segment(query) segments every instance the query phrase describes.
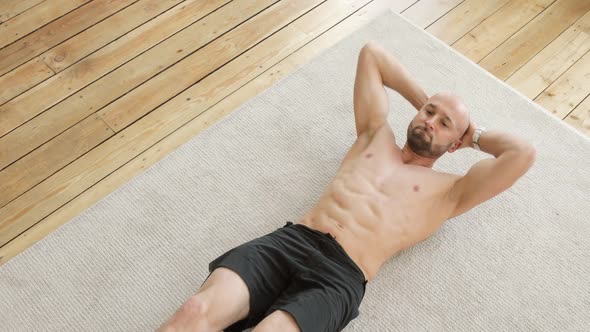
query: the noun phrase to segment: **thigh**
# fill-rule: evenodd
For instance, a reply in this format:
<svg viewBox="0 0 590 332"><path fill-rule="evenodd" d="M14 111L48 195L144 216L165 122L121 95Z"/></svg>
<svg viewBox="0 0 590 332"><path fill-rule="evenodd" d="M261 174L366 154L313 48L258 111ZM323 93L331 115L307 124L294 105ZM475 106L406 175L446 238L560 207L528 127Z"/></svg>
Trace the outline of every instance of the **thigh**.
<svg viewBox="0 0 590 332"><path fill-rule="evenodd" d="M354 310L355 305L346 299L346 295L336 289L324 288L313 288L301 290L298 286L287 290L272 304L266 314L269 315L281 310L290 314L294 319L301 332L335 332L340 331L353 319L358 315L358 311Z"/></svg>
<svg viewBox="0 0 590 332"><path fill-rule="evenodd" d="M264 318L251 332L274 332L278 331L285 332L301 332L296 322L291 314L285 311L281 310L275 310L274 312Z"/></svg>
<svg viewBox="0 0 590 332"><path fill-rule="evenodd" d="M294 318L302 332L320 331L331 332L342 330L348 323L359 315L358 309L362 299L361 292L365 292L363 283L345 275L338 265L328 259L320 253L315 253L310 256L305 268L299 271L287 288L274 303L270 306L265 315L271 314L276 310L283 310L291 314Z"/></svg>
<svg viewBox="0 0 590 332"><path fill-rule="evenodd" d="M218 268L223 267L233 271L238 275L247 287L249 295L249 308L247 317L241 321L234 324L233 329L245 328L253 326L263 319L264 314L268 308L286 288L291 280L292 268L289 256L289 250L280 241L281 234L280 229L271 233L247 242L232 249L218 257L209 264L209 271L211 272Z"/></svg>
<svg viewBox="0 0 590 332"><path fill-rule="evenodd" d="M243 279L235 272L230 269L223 267L217 267L207 278L194 297L201 303L205 305L208 323L211 328L216 330L220 330L238 321L242 320L247 316L249 309L249 291Z"/></svg>

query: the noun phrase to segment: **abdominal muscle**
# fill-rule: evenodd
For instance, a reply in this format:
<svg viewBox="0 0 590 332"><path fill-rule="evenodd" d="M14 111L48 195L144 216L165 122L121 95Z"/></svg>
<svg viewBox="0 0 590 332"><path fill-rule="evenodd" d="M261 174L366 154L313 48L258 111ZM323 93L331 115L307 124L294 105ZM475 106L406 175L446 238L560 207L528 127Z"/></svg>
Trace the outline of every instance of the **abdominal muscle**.
<svg viewBox="0 0 590 332"><path fill-rule="evenodd" d="M331 234L363 272L366 280L372 280L386 260L401 250L422 241L434 233L444 222L451 212L441 198L442 194L451 184L456 176L413 165L406 165L401 162L401 154L393 153L384 154L370 148L355 151L354 146L342 163L338 172L316 205L298 222L313 229Z"/></svg>
<svg viewBox="0 0 590 332"><path fill-rule="evenodd" d="M299 223L303 224L313 229L331 234L363 272L366 280L373 279L378 270L387 258L404 248L404 234L403 229L399 228L393 233L385 227L381 209L375 201L385 198L376 192L364 191L353 191L348 186L356 183L344 175L334 179L327 191L323 194L315 208L310 211Z"/></svg>

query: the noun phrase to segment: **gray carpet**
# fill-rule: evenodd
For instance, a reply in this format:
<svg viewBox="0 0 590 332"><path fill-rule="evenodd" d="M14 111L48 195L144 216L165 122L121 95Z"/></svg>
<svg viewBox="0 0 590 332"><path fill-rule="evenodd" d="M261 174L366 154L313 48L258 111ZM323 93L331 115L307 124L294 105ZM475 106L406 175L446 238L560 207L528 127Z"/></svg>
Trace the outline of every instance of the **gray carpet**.
<svg viewBox="0 0 590 332"><path fill-rule="evenodd" d="M387 12L253 99L35 245L0 268L0 331L151 331L161 324L206 279L208 262L229 249L297 220L311 208L335 173L341 159L356 137L352 100L357 53L370 38L378 41L399 58L429 95L447 89L462 95L477 124L521 135L538 147L537 164L509 190L444 225L433 237L392 257L368 287L359 315L344 331L584 331L590 326L590 168L590 141L526 98L399 15ZM409 103L391 90L389 122L403 146L407 125L416 112ZM490 156L474 150L463 150L444 156L434 169L464 174L475 161Z"/></svg>

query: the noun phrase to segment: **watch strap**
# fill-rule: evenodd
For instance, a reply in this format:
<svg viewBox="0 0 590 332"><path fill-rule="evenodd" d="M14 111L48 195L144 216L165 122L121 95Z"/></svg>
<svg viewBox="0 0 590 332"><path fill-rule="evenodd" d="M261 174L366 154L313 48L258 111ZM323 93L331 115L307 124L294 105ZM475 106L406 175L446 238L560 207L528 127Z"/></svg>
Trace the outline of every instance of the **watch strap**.
<svg viewBox="0 0 590 332"><path fill-rule="evenodd" d="M487 130L483 127L477 127L473 135L472 140L474 148L481 151L479 144L479 139L482 133L486 131Z"/></svg>

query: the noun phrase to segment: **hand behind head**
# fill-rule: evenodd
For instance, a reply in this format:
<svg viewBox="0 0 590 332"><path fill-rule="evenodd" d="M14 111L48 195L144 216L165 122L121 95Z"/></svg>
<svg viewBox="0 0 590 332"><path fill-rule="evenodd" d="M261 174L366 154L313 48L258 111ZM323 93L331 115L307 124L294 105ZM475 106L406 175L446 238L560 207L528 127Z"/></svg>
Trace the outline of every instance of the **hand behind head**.
<svg viewBox="0 0 590 332"><path fill-rule="evenodd" d="M458 149L467 148L469 147L474 148L472 140L473 136L474 133L477 128L477 124L472 120L470 120L470 122L469 126L467 130L461 139L462 144L461 145Z"/></svg>

